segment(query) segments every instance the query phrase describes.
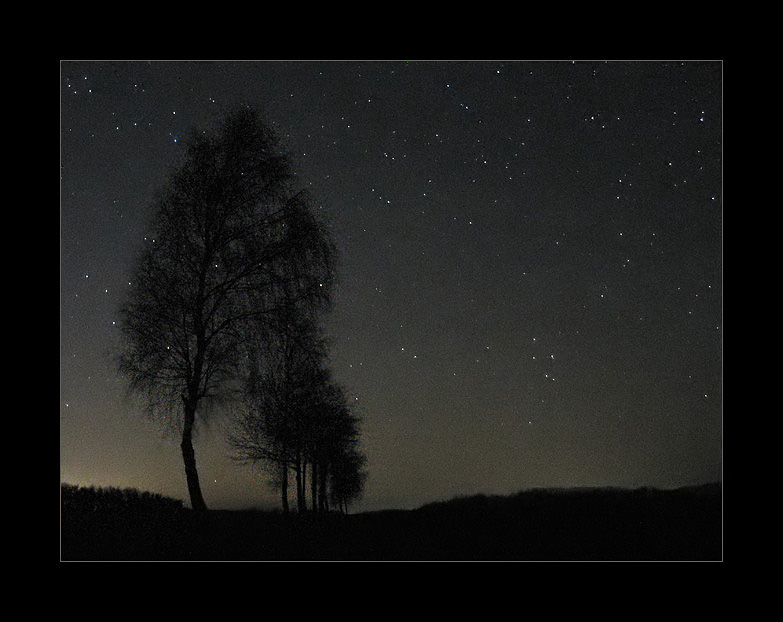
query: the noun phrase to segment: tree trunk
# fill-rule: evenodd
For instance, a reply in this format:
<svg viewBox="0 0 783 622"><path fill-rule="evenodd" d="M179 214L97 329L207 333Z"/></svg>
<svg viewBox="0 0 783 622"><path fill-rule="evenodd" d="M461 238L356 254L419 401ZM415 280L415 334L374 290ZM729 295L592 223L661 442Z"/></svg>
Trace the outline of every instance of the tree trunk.
<svg viewBox="0 0 783 622"><path fill-rule="evenodd" d="M312 511L314 512L318 511L318 496L317 492L318 480L318 470L317 463L313 459L311 469L311 497Z"/></svg>
<svg viewBox="0 0 783 622"><path fill-rule="evenodd" d="M322 510L329 512L328 484L328 464L325 464L322 468L321 482L320 486L321 504Z"/></svg>
<svg viewBox="0 0 783 622"><path fill-rule="evenodd" d="M285 514L289 514L288 491L288 465L284 462L281 467L281 494L283 510Z"/></svg>
<svg viewBox="0 0 783 622"><path fill-rule="evenodd" d="M306 462L301 461L297 470L297 507L299 512L305 512L306 510L305 486L306 474Z"/></svg>
<svg viewBox="0 0 783 622"><path fill-rule="evenodd" d="M295 472L295 478L296 494L297 510L300 511L301 509L301 465L297 462Z"/></svg>
<svg viewBox="0 0 783 622"><path fill-rule="evenodd" d="M192 509L196 511L206 511L207 507L201 492L194 451L192 441L192 434L195 415L195 409L189 406L186 400L182 400L185 402L184 415L184 425L181 446L182 453L185 469L186 478Z"/></svg>

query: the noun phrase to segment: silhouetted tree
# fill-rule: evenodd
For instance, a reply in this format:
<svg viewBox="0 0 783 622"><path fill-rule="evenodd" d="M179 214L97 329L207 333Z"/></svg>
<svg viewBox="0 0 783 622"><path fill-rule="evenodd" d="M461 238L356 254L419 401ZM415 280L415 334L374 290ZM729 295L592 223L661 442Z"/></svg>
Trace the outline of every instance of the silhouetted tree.
<svg viewBox="0 0 783 622"><path fill-rule="evenodd" d="M347 478L350 464L346 457L351 455L360 456L358 445L360 439L359 416L352 410L344 388L327 378L314 409L312 440L308 454L312 467L311 486L314 509L328 510L330 499L337 498L330 494L330 488L340 484L340 478ZM360 467L364 462L356 461L355 466ZM349 500L359 495L359 490ZM357 473L357 482L362 479Z"/></svg>
<svg viewBox="0 0 783 622"><path fill-rule="evenodd" d="M147 398L149 410L181 425L181 447L191 504L197 511L206 509L198 478L192 439L197 421L204 419L207 405L240 389L249 363L252 367L263 356L268 320L282 307L293 302L302 310L318 310L329 304L335 247L316 214L312 199L297 186L291 163L270 126L250 107L239 107L224 114L214 130L191 133L185 157L156 201L152 231L146 241L121 318L123 348L119 356L119 369L127 378L130 390Z"/></svg>
<svg viewBox="0 0 783 622"><path fill-rule="evenodd" d="M231 457L239 462L263 465L270 477L280 488L284 512L288 509L288 472L294 473L297 504L299 511L307 510L308 470L311 510L328 510L333 465L343 462L343 457L354 451L359 439L358 418L349 408L344 389L333 381L327 367L328 345L313 321L297 321L294 314L287 314L288 322L278 326L276 358L248 384L248 402L244 409L236 411L231 419L227 437Z"/></svg>
<svg viewBox="0 0 783 622"><path fill-rule="evenodd" d="M352 446L347 448L335 457L332 463L330 475L330 485L329 492L331 500L343 513L347 513L349 503L356 501L362 496L367 475L365 470L366 458L356 447Z"/></svg>
<svg viewBox="0 0 783 622"><path fill-rule="evenodd" d="M227 435L230 457L241 463L250 463L262 466L281 489L284 511L288 506L287 496L289 471L296 476L297 503L300 510L305 509L304 489L306 440L310 424L307 420L312 408L313 396L321 382L323 362L327 355L326 342L321 336L316 322L300 313L291 305L287 305L274 315L275 320L268 328L266 341L275 343L274 351L271 355L263 358L251 354L254 365L247 377L244 407L236 409L229 420Z"/></svg>

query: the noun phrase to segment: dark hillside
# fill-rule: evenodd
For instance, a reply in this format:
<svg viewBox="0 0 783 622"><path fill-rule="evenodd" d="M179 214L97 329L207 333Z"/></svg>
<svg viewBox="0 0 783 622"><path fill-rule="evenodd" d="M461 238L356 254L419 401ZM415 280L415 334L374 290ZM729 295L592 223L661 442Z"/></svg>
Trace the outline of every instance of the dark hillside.
<svg viewBox="0 0 783 622"><path fill-rule="evenodd" d="M666 491L651 489L530 490L509 496L476 496L429 504L412 511L384 511L352 515L330 514L284 515L278 512L216 511L199 514L182 507L182 502L135 493L111 493L63 488L61 527L63 560L444 560L590 560L720 560L722 556L722 497L720 484Z"/></svg>

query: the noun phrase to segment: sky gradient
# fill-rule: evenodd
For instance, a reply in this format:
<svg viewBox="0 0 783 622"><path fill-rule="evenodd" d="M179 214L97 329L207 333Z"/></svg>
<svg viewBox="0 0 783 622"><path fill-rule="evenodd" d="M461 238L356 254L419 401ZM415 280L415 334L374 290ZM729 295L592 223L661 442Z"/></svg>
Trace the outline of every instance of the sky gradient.
<svg viewBox="0 0 783 622"><path fill-rule="evenodd" d="M149 221L153 197L182 155L189 130L207 125L219 111L238 102L258 106L277 130L303 182L326 209L342 256L336 302L326 328L334 340L332 368L364 415L363 443L369 474L364 497L354 510L409 508L459 495L506 494L533 487L612 486L666 488L721 480L722 466L722 67L721 61L483 61L100 62L62 61L60 71L60 480L83 485L133 487L188 500L179 441L151 422L127 398L111 358L119 341L118 314ZM257 472L229 461L217 418L196 437L195 450L205 500L210 508L261 507L279 503Z"/></svg>

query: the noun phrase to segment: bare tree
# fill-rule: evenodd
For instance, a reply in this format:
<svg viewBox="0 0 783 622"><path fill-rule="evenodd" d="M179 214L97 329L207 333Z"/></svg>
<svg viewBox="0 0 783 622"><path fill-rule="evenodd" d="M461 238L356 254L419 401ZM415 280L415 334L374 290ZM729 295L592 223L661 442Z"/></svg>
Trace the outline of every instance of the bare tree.
<svg viewBox="0 0 783 622"><path fill-rule="evenodd" d="M311 466L311 481L313 508L319 510L329 510L329 500L336 501L341 506L359 497L364 483L364 477L361 473L364 463L364 458L358 448L360 437L360 416L352 409L344 387L334 382L327 376L314 406L308 455ZM355 475L356 490L348 491L348 477ZM349 473L352 468L356 470L355 474Z"/></svg>
<svg viewBox="0 0 783 622"><path fill-rule="evenodd" d="M296 320L296 313L288 313L286 322L279 323L276 337L279 341L274 362L259 372L248 386L246 408L236 411L229 421L228 440L230 457L241 463L261 465L269 476L280 488L284 512L288 509L288 473L295 475L297 506L300 512L307 510L307 491L308 487L311 511L328 510L330 498L329 485L336 481L341 487L339 493L340 503L354 499L359 491L348 492L347 478L350 464L362 467L363 461L349 463L346 456L358 455L359 417L350 409L344 388L334 382L327 366L328 342L322 337L316 324L309 320ZM360 489L363 481L358 474L356 480Z"/></svg>
<svg viewBox="0 0 783 622"><path fill-rule="evenodd" d="M297 504L300 510L305 509L303 482L306 475L306 443L311 425L308 419L323 377L323 363L327 355L327 347L315 322L288 306L275 315L276 321L270 327L266 337L275 344L273 355L264 358L252 356L255 367L248 373L244 404L232 412L227 424L227 438L230 457L239 463L260 465L280 487L284 511L287 507L288 473L292 473L296 476Z"/></svg>
<svg viewBox="0 0 783 622"><path fill-rule="evenodd" d="M271 127L250 107L240 107L227 112L212 131L193 131L185 157L157 198L152 233L147 237L121 317L123 344L118 363L131 391L147 398L148 410L180 425L182 455L192 508L205 511L192 442L196 425L208 412L206 406L238 392L248 371L264 353L260 345L268 334L268 321L281 307L294 301L301 308L315 312L329 304L335 248L309 196L296 187L296 176Z"/></svg>
<svg viewBox="0 0 783 622"><path fill-rule="evenodd" d="M331 466L329 491L330 499L343 513L347 513L349 503L359 500L362 496L367 476L365 469L366 458L355 445L348 445L334 459Z"/></svg>

